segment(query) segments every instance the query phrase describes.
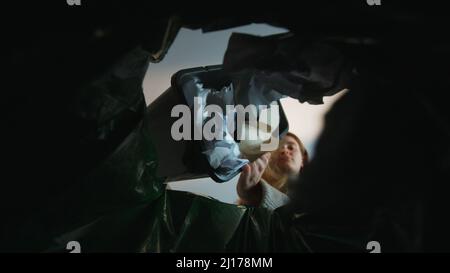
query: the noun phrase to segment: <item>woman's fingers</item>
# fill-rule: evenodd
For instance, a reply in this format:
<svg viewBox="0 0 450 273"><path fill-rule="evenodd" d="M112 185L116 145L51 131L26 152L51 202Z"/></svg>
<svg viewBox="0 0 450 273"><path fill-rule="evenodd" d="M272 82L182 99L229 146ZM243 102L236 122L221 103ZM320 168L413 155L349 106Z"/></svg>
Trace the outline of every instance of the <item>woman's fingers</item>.
<svg viewBox="0 0 450 273"><path fill-rule="evenodd" d="M252 174L251 171L252 169L249 163L243 167L243 168L237 184L237 192L241 199L245 200L249 198L248 194L252 186L251 179Z"/></svg>
<svg viewBox="0 0 450 273"><path fill-rule="evenodd" d="M270 156L270 153L266 153L259 158L253 162L248 164L243 167L239 181L242 183L246 184L246 186L250 187L258 183L260 179L268 164Z"/></svg>
<svg viewBox="0 0 450 273"><path fill-rule="evenodd" d="M266 153L256 160L255 161L244 166L237 184L237 190L238 194L245 204L256 204L261 196L253 196L255 195L259 195L261 194L254 190L257 189L256 185L259 183L263 173L267 166L270 158L270 153Z"/></svg>
<svg viewBox="0 0 450 273"><path fill-rule="evenodd" d="M249 164L248 164L244 166L240 177L240 181L242 178L242 181L247 182L249 180L251 173L251 168Z"/></svg>
<svg viewBox="0 0 450 273"><path fill-rule="evenodd" d="M270 157L270 153L267 153L262 156L253 162L248 164L243 167L241 175L239 179L239 183L243 186L244 189L248 189L252 187L258 183L268 163L268 158Z"/></svg>
<svg viewBox="0 0 450 273"><path fill-rule="evenodd" d="M266 153L264 154L254 162L258 172L263 173L267 166L269 161L270 155L270 153Z"/></svg>

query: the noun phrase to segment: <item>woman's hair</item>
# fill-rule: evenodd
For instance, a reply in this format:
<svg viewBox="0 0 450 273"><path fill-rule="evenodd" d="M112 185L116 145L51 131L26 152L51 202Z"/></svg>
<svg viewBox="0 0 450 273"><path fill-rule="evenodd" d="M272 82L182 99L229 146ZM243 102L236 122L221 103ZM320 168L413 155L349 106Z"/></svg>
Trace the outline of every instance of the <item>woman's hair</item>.
<svg viewBox="0 0 450 273"><path fill-rule="evenodd" d="M277 167L273 165L273 161L270 161L264 173L263 172L262 178L268 183L282 192L287 193L287 182L289 178L289 175L280 171ZM300 168L301 173L303 169L308 162L308 153L304 145L300 139L294 134L290 132L288 132L285 137L291 137L298 143L302 157L302 164ZM278 149L272 152L273 153L277 152Z"/></svg>

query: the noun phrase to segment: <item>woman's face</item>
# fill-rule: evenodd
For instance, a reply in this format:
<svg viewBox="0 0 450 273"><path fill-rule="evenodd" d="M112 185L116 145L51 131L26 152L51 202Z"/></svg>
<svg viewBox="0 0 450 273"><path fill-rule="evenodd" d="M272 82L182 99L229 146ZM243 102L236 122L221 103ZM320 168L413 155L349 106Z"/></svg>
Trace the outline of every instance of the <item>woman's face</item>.
<svg viewBox="0 0 450 273"><path fill-rule="evenodd" d="M292 175L293 174L298 174L302 165L302 156L299 145L296 140L292 137L288 135L283 138L278 149L274 153L271 158L281 172Z"/></svg>

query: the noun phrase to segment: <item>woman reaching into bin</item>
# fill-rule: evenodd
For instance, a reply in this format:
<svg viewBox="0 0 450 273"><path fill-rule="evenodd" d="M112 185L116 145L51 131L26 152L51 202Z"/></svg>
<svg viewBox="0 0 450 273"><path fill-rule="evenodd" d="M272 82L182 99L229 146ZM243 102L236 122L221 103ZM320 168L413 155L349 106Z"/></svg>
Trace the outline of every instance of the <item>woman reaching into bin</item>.
<svg viewBox="0 0 450 273"><path fill-rule="evenodd" d="M289 201L288 192L288 181L294 177L298 176L302 169L308 161L308 156L307 151L300 139L294 134L289 131L281 141L278 149L270 153L266 153L251 163L244 166L237 184L237 192L240 199L238 203L243 205L264 207L270 209L275 209L285 204Z"/></svg>

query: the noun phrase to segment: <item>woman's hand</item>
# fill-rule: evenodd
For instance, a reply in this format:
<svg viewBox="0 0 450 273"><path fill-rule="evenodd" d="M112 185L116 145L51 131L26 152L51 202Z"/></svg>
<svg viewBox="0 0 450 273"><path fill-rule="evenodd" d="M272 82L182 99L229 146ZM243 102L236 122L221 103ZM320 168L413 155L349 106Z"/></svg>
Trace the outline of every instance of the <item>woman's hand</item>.
<svg viewBox="0 0 450 273"><path fill-rule="evenodd" d="M240 198L243 205L256 206L260 204L262 196L262 189L259 183L264 172L268 164L270 157L271 153L265 153L255 161L244 166L241 174L237 184L237 193Z"/></svg>

